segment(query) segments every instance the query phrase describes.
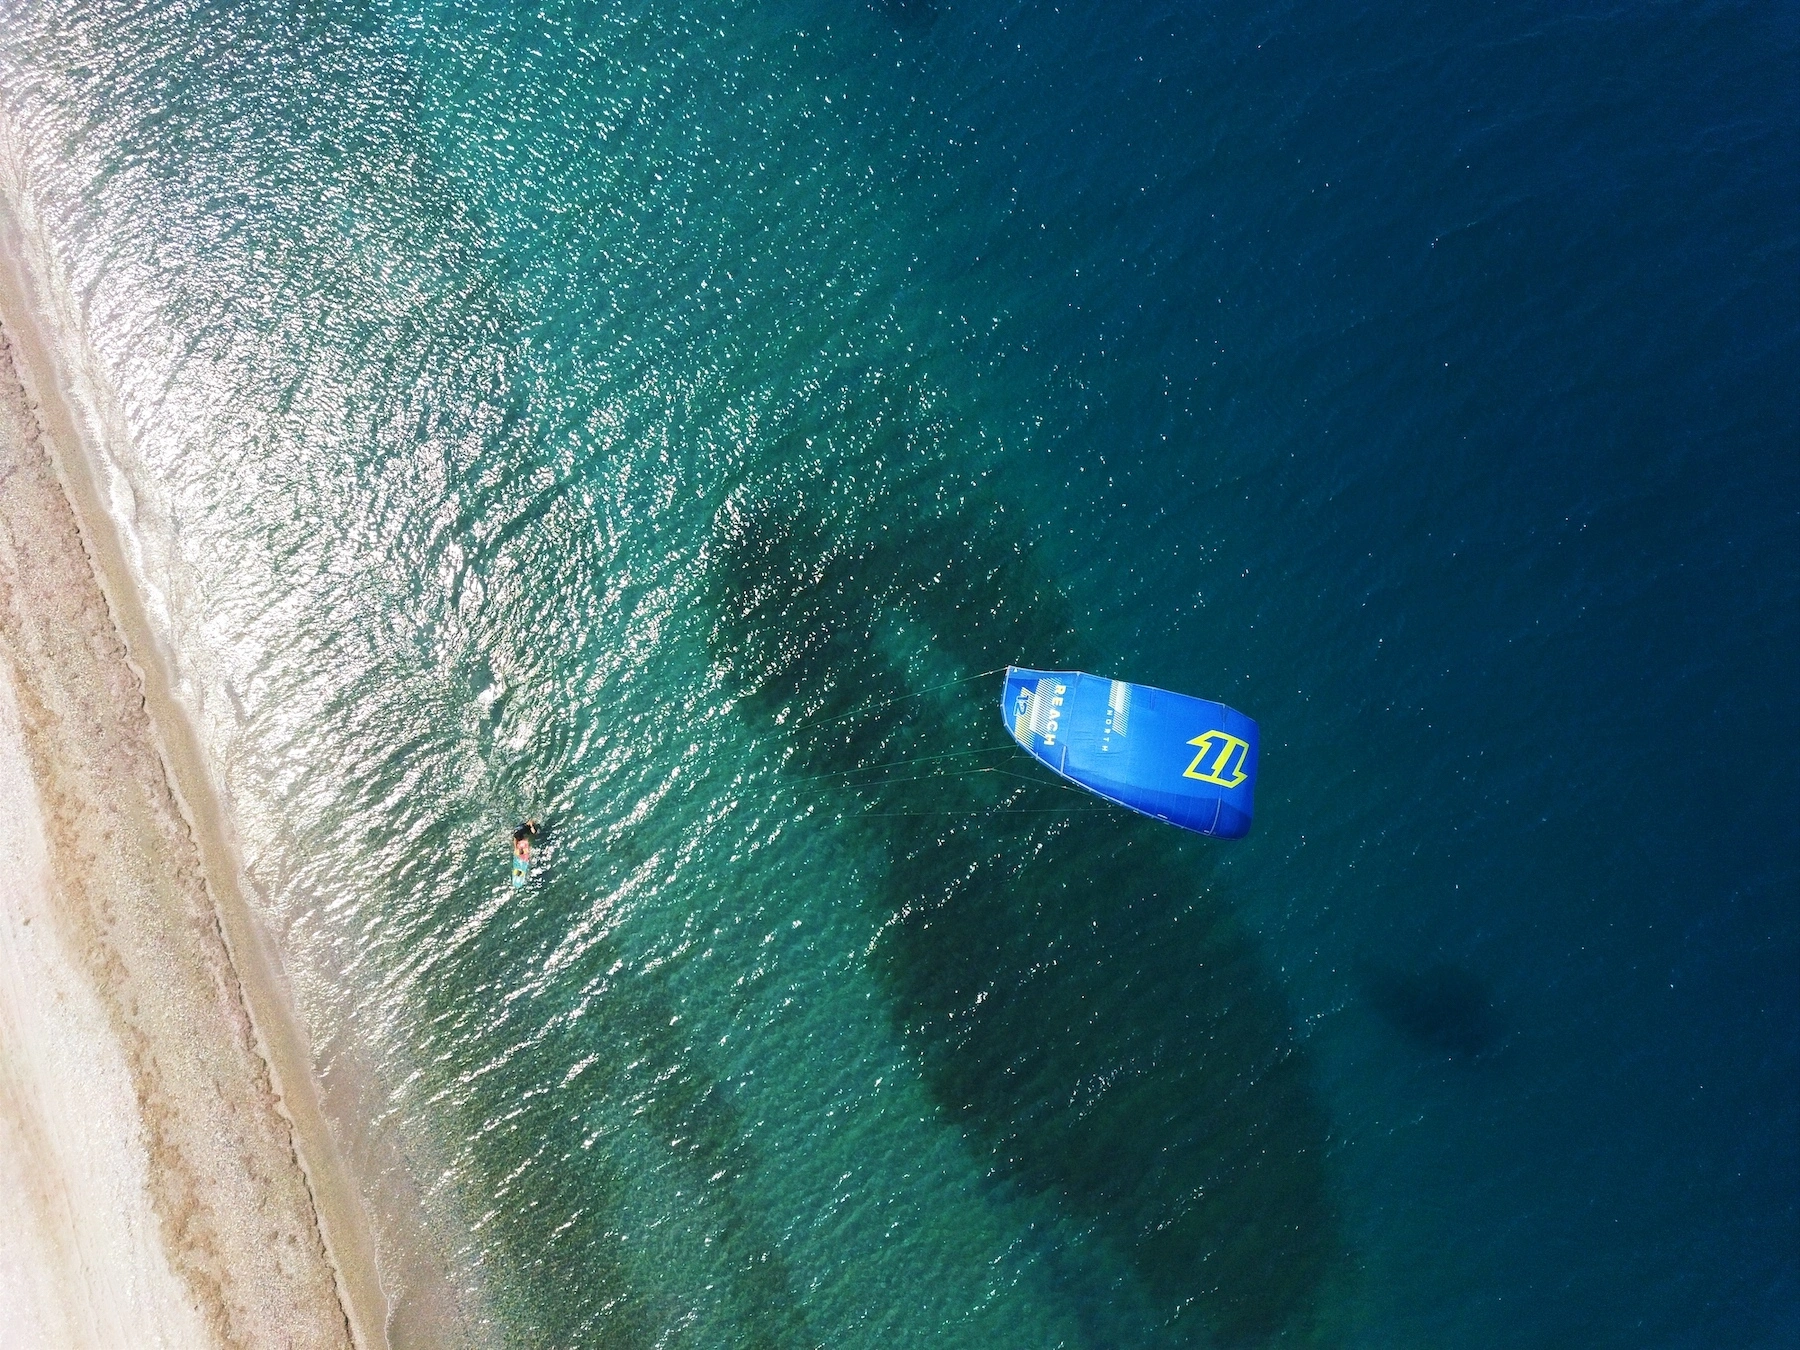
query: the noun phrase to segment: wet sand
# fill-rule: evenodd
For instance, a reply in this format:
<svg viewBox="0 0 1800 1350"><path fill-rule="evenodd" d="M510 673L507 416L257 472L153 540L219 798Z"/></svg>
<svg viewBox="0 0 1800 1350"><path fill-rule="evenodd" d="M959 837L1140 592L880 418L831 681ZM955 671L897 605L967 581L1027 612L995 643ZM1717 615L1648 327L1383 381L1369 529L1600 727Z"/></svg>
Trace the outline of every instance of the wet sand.
<svg viewBox="0 0 1800 1350"><path fill-rule="evenodd" d="M233 835L102 502L95 438L105 433L73 322L42 302L56 291L16 199L0 192L0 1039L0 1325L21 1329L26 1345L386 1346L386 1313L366 1217L321 1114L308 1051L275 953L246 902Z"/></svg>

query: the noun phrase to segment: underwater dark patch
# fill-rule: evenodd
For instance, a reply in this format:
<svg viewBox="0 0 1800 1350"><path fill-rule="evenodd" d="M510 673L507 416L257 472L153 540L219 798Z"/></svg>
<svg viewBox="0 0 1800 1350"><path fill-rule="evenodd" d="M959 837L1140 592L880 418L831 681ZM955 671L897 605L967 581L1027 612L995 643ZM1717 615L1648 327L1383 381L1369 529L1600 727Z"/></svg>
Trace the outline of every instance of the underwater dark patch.
<svg viewBox="0 0 1800 1350"><path fill-rule="evenodd" d="M871 962L944 1117L994 1160L997 1176L1053 1199L1077 1228L1095 1231L1130 1263L1160 1341L1253 1345L1307 1325L1340 1243L1324 1160L1327 1124L1281 990L1215 898L1211 846L1062 788L1010 750L987 678L881 709L884 695L1020 660L1044 666L1093 664L1027 542L980 504L940 517L885 501L863 526L812 477L734 499L721 511L710 564L717 619L711 641L754 719L787 734L793 787L851 825L887 858L878 903L889 920Z"/></svg>
<svg viewBox="0 0 1800 1350"><path fill-rule="evenodd" d="M939 16L940 7L936 0L874 0L869 8L887 17L894 26L902 31L921 32L929 28Z"/></svg>
<svg viewBox="0 0 1800 1350"><path fill-rule="evenodd" d="M1390 969L1372 969L1364 974L1363 984L1368 1003L1384 1021L1422 1049L1436 1056L1471 1059L1489 1052L1499 1039L1499 1024L1487 983L1465 968L1440 963L1415 973Z"/></svg>
<svg viewBox="0 0 1800 1350"><path fill-rule="evenodd" d="M442 1052L478 1021L521 1046L506 1069L508 1091L499 1099L445 1082L440 1089L444 1110L464 1112L461 1135L477 1176L494 1179L486 1230L506 1272L490 1291L514 1344L640 1347L667 1344L667 1331L686 1315L633 1265L622 1233L632 1182L592 1136L619 1126L623 1104L637 1127L666 1143L700 1241L721 1254L740 1346L769 1350L813 1343L779 1240L741 1192L741 1181L761 1167L717 1066L683 1027L664 967L648 975L633 969L619 943L602 937L559 972L559 988L580 990L596 1004L595 1016L574 1017L505 996L540 979L543 960L591 902L646 861L628 840L594 862L533 883L534 906L509 923L494 924L419 981L418 1062L467 1068ZM568 1209L570 1195L580 1196L580 1210L551 1225L545 1217ZM591 1062L571 1092L569 1065ZM445 854L457 847L452 833L439 825Z"/></svg>

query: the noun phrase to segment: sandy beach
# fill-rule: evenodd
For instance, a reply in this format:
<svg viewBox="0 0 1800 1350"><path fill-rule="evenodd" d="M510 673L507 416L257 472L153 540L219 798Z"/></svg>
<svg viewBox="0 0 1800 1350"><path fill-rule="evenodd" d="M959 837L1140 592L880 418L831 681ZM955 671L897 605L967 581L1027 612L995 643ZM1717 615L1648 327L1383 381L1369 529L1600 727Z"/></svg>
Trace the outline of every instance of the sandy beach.
<svg viewBox="0 0 1800 1350"><path fill-rule="evenodd" d="M7 1345L384 1346L386 1312L365 1215L320 1112L309 1057L275 953L246 902L232 832L137 595L97 485L95 392L84 384L77 335L45 300L49 270L15 201L0 201L0 1041L0 1337Z"/></svg>

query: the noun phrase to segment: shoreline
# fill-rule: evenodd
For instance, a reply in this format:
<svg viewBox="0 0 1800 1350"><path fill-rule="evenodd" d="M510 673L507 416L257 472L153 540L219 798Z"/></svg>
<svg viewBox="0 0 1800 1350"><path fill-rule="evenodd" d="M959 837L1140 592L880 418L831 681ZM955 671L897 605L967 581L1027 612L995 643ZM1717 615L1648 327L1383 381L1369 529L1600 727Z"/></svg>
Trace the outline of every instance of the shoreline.
<svg viewBox="0 0 1800 1350"><path fill-rule="evenodd" d="M96 622L108 625L122 671L108 671L103 633L62 667L8 653L32 678L14 672L13 683L107 681L140 698L148 755L130 787L158 801L165 794L188 838L169 841L134 819L145 857L163 868L191 868L198 875L162 877L158 890L190 889L203 898L223 951L223 970L210 973L214 987L197 993L241 1014L276 1123L256 1118L265 1102L226 1102L222 1110L245 1118L248 1133L286 1138L288 1167L298 1176L306 1213L333 1289L343 1333L362 1350L386 1347L388 1303L381 1285L369 1217L322 1111L320 1091L278 953L249 904L237 844L195 728L177 694L172 662L152 627L103 492L104 451L90 442L99 433L82 414L80 377L49 331L42 273L35 270L18 204L0 193L0 376L21 391L80 545L93 587L104 602ZM77 701L71 705L95 723L85 766L63 741L74 718L45 713L57 736L25 736L45 817L56 878L67 878L70 865L86 865L93 848L59 823L43 779L63 774L96 782L124 772L124 760L107 738L132 736L139 728L113 726ZM143 1016L134 1001L127 1015L132 1033L146 1039L151 1074L180 1053L168 1038L187 1036L189 1028ZM173 1117L181 1118L192 1084L139 1083L137 1094L160 1093ZM235 1264L214 1256L207 1279L230 1281ZM279 1163L246 1154L247 1176ZM165 1234L195 1221L162 1212ZM221 1209L224 1182L201 1200ZM223 1095L230 1069L208 1074ZM303 1248L305 1235L282 1230L283 1239ZM142 783L153 760L162 783ZM16 689L22 706L37 697L29 687ZM147 1121L145 1130L155 1144L158 1125ZM244 1300L255 1303L265 1291L248 1290ZM75 652L79 644L65 640L58 651ZM287 1229L305 1221L286 1213ZM72 883L58 880L56 900ZM95 669L71 670L85 658ZM121 991L97 988L103 1000Z"/></svg>

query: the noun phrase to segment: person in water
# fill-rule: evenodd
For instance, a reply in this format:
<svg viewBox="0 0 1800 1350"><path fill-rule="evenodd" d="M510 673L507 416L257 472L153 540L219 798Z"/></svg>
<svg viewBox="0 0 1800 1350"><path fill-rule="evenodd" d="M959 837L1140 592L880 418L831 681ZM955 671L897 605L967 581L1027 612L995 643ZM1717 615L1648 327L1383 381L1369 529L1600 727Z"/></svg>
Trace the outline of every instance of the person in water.
<svg viewBox="0 0 1800 1350"><path fill-rule="evenodd" d="M535 820L526 820L513 832L513 848L515 855L522 863L529 864L531 857L531 841L539 831Z"/></svg>

